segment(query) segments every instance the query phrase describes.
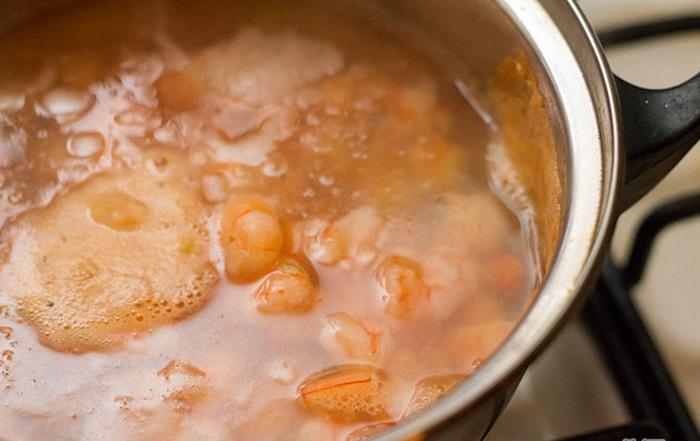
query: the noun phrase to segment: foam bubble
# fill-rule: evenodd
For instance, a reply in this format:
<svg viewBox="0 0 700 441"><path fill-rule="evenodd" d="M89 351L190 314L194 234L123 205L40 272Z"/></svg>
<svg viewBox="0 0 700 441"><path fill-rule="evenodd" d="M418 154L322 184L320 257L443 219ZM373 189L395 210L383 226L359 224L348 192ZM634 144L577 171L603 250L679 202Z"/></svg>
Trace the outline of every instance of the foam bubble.
<svg viewBox="0 0 700 441"><path fill-rule="evenodd" d="M41 102L43 107L44 112L40 112L59 119L76 117L87 112L94 101L92 96L86 92L70 88L56 88L45 94Z"/></svg>
<svg viewBox="0 0 700 441"><path fill-rule="evenodd" d="M85 132L73 135L68 139L66 149L70 155L81 158L86 158L95 155L103 150L105 142L104 138L99 132Z"/></svg>
<svg viewBox="0 0 700 441"><path fill-rule="evenodd" d="M24 107L25 103L25 95L17 93L12 93L5 91L0 91L0 112L16 112L20 110Z"/></svg>

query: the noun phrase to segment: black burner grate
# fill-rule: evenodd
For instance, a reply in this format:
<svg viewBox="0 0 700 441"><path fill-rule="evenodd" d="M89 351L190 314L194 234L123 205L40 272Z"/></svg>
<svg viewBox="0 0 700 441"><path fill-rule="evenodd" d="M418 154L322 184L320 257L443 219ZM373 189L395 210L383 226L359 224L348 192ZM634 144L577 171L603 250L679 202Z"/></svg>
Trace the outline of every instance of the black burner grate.
<svg viewBox="0 0 700 441"><path fill-rule="evenodd" d="M700 441L700 434L687 408L634 303L631 290L642 278L653 245L660 232L678 222L700 214L700 192L674 200L659 207L647 217L638 230L627 265L622 270L610 261L606 262L600 278L593 293L582 311L582 317L589 333L599 348L609 368L624 401L635 422L627 426L610 429L569 439L566 441L602 441L645 440Z"/></svg>
<svg viewBox="0 0 700 441"><path fill-rule="evenodd" d="M700 193L696 193L669 202L657 208L644 220L639 228L627 263L623 266L616 266L611 259L607 261L597 284L582 311L582 316L588 332L598 347L609 368L618 389L634 421L626 426L611 428L567 439L566 441L616 441L635 440L700 441L700 435L679 391L633 301L632 289L642 278L654 243L660 232L678 222L700 214ZM600 40L606 46L628 43L674 33L700 30L700 14L656 21L600 32Z"/></svg>

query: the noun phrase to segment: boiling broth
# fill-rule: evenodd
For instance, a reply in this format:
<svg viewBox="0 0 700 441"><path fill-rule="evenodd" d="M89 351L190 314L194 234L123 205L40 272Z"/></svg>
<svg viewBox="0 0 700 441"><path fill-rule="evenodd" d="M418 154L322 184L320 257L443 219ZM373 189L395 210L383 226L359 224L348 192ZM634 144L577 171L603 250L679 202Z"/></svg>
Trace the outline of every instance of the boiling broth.
<svg viewBox="0 0 700 441"><path fill-rule="evenodd" d="M510 211L489 186L493 171L487 167L487 153L499 136L462 97L449 70L411 44L360 18L307 4L154 1L81 3L37 18L0 38L0 377L0 435L11 440L193 440L360 440L420 411L468 377L511 331L537 281L538 271L523 214Z"/></svg>

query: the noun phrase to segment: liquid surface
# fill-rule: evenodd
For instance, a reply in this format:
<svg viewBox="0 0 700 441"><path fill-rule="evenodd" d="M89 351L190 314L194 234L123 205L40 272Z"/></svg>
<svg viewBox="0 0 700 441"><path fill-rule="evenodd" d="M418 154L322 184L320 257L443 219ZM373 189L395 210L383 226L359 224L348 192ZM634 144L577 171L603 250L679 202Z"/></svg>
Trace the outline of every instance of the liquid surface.
<svg viewBox="0 0 700 441"><path fill-rule="evenodd" d="M43 16L0 39L0 436L10 440L361 440L421 411L466 379L510 332L538 278L522 212L513 214L491 189L487 151L497 135L463 99L448 72L414 48L353 17L277 3L260 5L147 1L122 4L91 2Z"/></svg>

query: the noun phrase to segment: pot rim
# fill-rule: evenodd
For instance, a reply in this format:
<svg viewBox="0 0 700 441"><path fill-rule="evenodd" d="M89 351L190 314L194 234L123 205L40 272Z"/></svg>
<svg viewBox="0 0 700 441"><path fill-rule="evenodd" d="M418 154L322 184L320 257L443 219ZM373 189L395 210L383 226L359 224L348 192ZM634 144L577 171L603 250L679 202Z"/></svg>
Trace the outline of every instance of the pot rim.
<svg viewBox="0 0 700 441"><path fill-rule="evenodd" d="M556 258L542 288L526 313L506 340L468 380L433 406L378 436L376 441L390 441L406 439L422 434L467 410L511 379L517 379L527 366L547 345L581 302L597 275L615 224L620 186L623 181L624 159L620 143L620 112L614 79L595 33L574 0L495 0L514 26L520 30L541 62L552 84L565 127L570 161L569 201L564 231Z"/></svg>

